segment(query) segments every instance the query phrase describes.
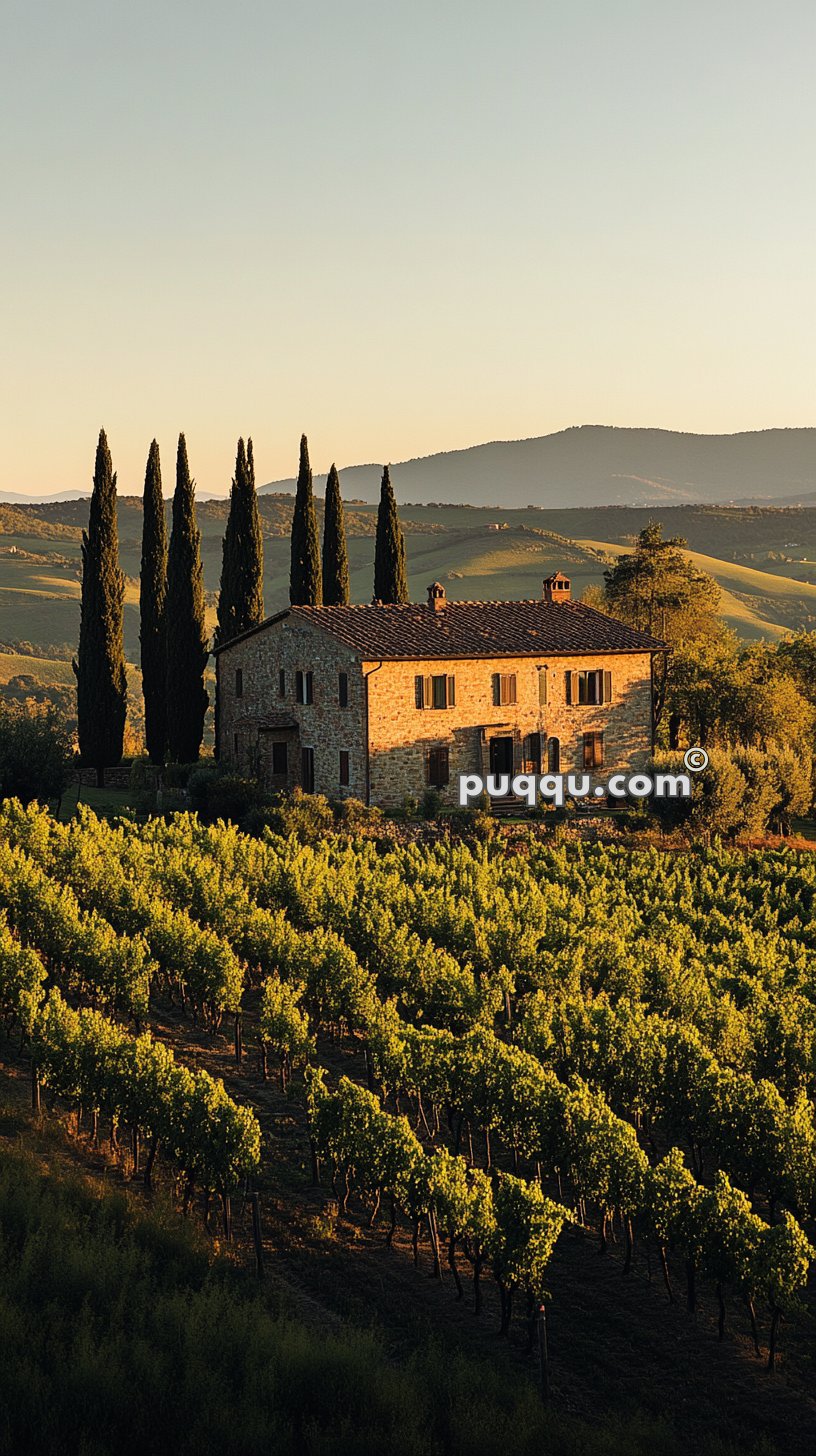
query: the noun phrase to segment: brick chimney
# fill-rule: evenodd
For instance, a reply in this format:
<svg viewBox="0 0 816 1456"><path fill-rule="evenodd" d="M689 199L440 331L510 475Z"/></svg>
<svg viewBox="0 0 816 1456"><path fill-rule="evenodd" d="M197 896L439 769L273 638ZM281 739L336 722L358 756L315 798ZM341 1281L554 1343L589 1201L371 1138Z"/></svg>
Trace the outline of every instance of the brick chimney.
<svg viewBox="0 0 816 1456"><path fill-rule="evenodd" d="M570 602L571 598L571 582L562 571L558 571L544 580L543 585L543 598L548 603Z"/></svg>
<svg viewBox="0 0 816 1456"><path fill-rule="evenodd" d="M433 611L438 612L444 609L446 602L446 595L444 587L437 581L429 586L427 590L428 594L428 605Z"/></svg>

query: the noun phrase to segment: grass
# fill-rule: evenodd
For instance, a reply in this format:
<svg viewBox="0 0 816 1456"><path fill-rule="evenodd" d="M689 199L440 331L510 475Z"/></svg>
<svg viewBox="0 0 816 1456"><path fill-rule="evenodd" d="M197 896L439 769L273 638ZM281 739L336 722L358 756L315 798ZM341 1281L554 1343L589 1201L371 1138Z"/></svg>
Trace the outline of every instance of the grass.
<svg viewBox="0 0 816 1456"><path fill-rule="evenodd" d="M39 683L46 685L61 684L71 686L75 681L71 663L67 661L31 656L23 654L0 652L0 685L6 685L14 676L25 675L33 676Z"/></svg>
<svg viewBox="0 0 816 1456"><path fill-rule="evenodd" d="M722 591L720 615L741 636L747 638L779 638L800 624L806 624L816 619L816 587L794 581L785 576L728 561L694 551L687 551L688 559L718 582ZM633 548L603 541L582 540L579 544L588 548L620 554Z"/></svg>
<svg viewBox="0 0 816 1456"><path fill-rule="evenodd" d="M407 531L406 550L412 599L422 601L430 580L441 579L452 598L509 599L540 596L542 577L563 566L572 576L576 595L602 580L602 553L617 555L649 519L661 519L667 533L688 537L691 557L718 580L723 590L723 616L743 637L776 637L792 627L816 624L816 588L791 579L805 569L796 563L767 563L751 566L734 559L770 550L789 551L791 539L799 543L795 551L816 558L816 510L786 511L691 507L658 509L622 508L547 511L405 506L404 519L435 529ZM0 551L0 606L6 639L75 643L78 629L79 528L87 512L87 502L70 502L44 510L42 520L33 512L9 511L1 545L70 558L71 565L29 560ZM138 660L138 590L141 520L137 501L120 502L120 559L127 579L125 597L125 647L130 660ZM213 597L220 580L225 506L201 505L200 520L205 588L211 595L207 611L208 628L214 627ZM265 605L269 614L288 605L289 541L285 535L265 537ZM352 601L369 601L372 595L374 535L350 534L348 542ZM373 526L375 506L349 507L349 521ZM68 534L51 540L37 535L37 529ZM506 525L503 532L490 531L492 522Z"/></svg>

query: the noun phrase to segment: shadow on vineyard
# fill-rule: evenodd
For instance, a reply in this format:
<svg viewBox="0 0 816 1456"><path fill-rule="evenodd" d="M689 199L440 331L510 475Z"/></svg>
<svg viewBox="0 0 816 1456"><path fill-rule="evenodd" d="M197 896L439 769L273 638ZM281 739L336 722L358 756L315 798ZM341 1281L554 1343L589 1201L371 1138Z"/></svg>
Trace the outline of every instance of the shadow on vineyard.
<svg viewBox="0 0 816 1456"><path fill-rule="evenodd" d="M0 1160L0 1327L0 1449L4 1453L81 1453L85 1456L135 1456L163 1452L249 1456L258 1451L360 1456L388 1451L398 1456L433 1456L437 1453L551 1453L556 1456L630 1456L647 1452L678 1456L683 1448L660 1421L636 1415L595 1430L568 1416L543 1413L529 1384L508 1382L503 1364L478 1360L431 1341L424 1353L397 1363L387 1353L386 1341L373 1331L350 1328L335 1333L301 1322L226 1259L215 1257L203 1236L162 1203L147 1211L124 1191L105 1189L66 1167L58 1133L27 1132L32 1151L18 1152L7 1141L13 1128L20 1134L27 1120L3 1108ZM710 1456L725 1456L733 1449L716 1441L697 1448Z"/></svg>

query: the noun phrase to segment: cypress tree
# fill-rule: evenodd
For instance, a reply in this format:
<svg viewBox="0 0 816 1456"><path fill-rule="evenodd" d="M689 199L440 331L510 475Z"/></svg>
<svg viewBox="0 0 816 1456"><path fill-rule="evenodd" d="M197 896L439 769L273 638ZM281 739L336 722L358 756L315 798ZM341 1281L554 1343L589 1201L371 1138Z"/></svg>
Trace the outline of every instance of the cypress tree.
<svg viewBox="0 0 816 1456"><path fill-rule="evenodd" d="M167 744L170 758L177 762L192 762L199 756L208 697L204 684L204 672L208 656L199 532L196 527L194 485L190 477L185 438L181 433L178 444L176 482L172 511L172 528L168 556L166 609L167 673Z"/></svg>
<svg viewBox="0 0 816 1456"><path fill-rule="evenodd" d="M322 568L323 582L323 600L325 605L345 605L350 601L348 560L343 507L338 473L333 462L327 481L325 501Z"/></svg>
<svg viewBox="0 0 816 1456"><path fill-rule="evenodd" d="M302 435L300 447L300 461L291 538L290 601L293 605L320 605L322 600L321 566L318 531L313 497L312 472L310 467L307 437Z"/></svg>
<svg viewBox="0 0 816 1456"><path fill-rule="evenodd" d="M245 451L243 438L238 441L235 474L232 483L229 512L223 543L223 556L216 636L216 645L224 642L263 621L263 546L255 486L253 449L251 438Z"/></svg>
<svg viewBox="0 0 816 1456"><path fill-rule="evenodd" d="M119 568L116 481L105 432L100 430L97 448L87 531L83 531L81 607L78 651L72 666L77 680L77 710L79 746L82 759L97 770L98 785L104 784L104 768L118 764L122 757L126 707L126 680L123 638L124 575Z"/></svg>
<svg viewBox="0 0 816 1456"><path fill-rule="evenodd" d="M147 751L154 764L163 764L166 747L166 691L167 687L166 644L167 538L158 443L155 439L151 442L146 469L143 502L143 524L140 587L140 627L141 665L145 720L145 735Z"/></svg>
<svg viewBox="0 0 816 1456"><path fill-rule="evenodd" d="M383 473L376 534L374 597L384 603L407 603L409 599L406 573L404 540L398 517L397 508L388 466Z"/></svg>

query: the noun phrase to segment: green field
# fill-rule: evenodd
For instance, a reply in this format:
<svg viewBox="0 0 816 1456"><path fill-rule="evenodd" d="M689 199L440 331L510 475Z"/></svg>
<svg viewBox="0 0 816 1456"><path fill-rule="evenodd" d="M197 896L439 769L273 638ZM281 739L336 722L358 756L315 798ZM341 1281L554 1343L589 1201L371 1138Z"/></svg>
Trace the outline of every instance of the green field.
<svg viewBox="0 0 816 1456"><path fill-rule="evenodd" d="M538 597L543 577L559 567L570 572L575 596L601 582L604 568L649 520L659 517L667 534L687 538L692 560L715 577L722 589L722 618L744 638L776 640L788 630L816 625L816 585L794 579L816 574L816 509L674 507L659 511L619 507L578 510L512 510L410 504L402 507L411 596L423 601L428 583L439 578L452 598L490 600ZM19 673L27 673L43 683L71 683L67 665L48 656L47 644L75 647L79 614L81 530L87 520L87 500L33 507L0 507L0 685ZM288 603L290 497L265 496L261 500L265 558L265 605L270 614ZM136 497L119 500L120 552L125 577L125 647L129 663L137 664L139 651L138 588L141 545L141 506ZM347 503L351 592L354 601L371 600L376 509L368 504ZM208 626L214 628L226 503L212 500L199 506ZM32 644L34 655L19 663L16 643Z"/></svg>

